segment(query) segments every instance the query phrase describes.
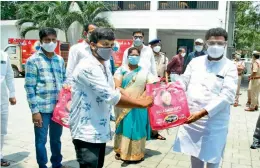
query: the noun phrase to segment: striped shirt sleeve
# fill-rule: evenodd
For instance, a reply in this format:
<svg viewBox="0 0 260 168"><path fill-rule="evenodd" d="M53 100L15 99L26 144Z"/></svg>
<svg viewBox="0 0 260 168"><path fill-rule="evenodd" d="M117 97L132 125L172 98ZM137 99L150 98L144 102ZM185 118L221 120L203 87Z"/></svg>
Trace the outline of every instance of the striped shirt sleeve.
<svg viewBox="0 0 260 168"><path fill-rule="evenodd" d="M39 111L36 98L36 92L37 74L37 69L34 63L29 59L27 60L25 67L25 88L27 95L27 100L32 113L38 113Z"/></svg>

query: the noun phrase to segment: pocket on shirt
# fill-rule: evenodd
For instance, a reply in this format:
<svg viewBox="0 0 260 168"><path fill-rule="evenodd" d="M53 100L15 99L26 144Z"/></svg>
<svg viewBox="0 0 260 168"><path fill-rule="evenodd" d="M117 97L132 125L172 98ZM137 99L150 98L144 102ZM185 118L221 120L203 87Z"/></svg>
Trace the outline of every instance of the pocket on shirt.
<svg viewBox="0 0 260 168"><path fill-rule="evenodd" d="M223 87L224 79L225 78L217 77L216 75L216 78L214 82L213 88L212 89L213 93L219 94L221 91Z"/></svg>

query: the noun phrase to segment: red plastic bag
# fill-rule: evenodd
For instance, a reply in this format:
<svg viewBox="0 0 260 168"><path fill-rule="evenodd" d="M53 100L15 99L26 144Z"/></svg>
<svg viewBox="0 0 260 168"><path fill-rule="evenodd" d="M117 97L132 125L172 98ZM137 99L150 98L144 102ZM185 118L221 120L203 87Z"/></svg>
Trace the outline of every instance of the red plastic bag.
<svg viewBox="0 0 260 168"><path fill-rule="evenodd" d="M69 89L62 88L59 94L58 102L55 107L53 114L52 120L57 123L65 127L69 128L69 115L71 100L71 93Z"/></svg>
<svg viewBox="0 0 260 168"><path fill-rule="evenodd" d="M161 130L182 125L187 119L190 115L190 113L186 96L184 91L179 82L175 82L173 83L169 83L168 86L165 84L161 83L151 84L147 84L146 87L146 91L148 96L153 96L154 98L154 104L152 107L148 108L148 112L150 121L150 124L153 130Z"/></svg>

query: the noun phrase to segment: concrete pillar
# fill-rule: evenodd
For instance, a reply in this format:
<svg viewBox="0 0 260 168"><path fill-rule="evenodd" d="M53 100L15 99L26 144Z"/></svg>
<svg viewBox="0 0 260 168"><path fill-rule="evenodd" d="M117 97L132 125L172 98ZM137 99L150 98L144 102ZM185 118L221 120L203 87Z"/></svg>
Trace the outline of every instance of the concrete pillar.
<svg viewBox="0 0 260 168"><path fill-rule="evenodd" d="M150 41L156 38L157 38L157 29L155 28L149 28L149 40L147 41Z"/></svg>
<svg viewBox="0 0 260 168"><path fill-rule="evenodd" d="M156 11L158 9L158 5L159 1L157 0L151 0L150 3L150 10L152 11Z"/></svg>
<svg viewBox="0 0 260 168"><path fill-rule="evenodd" d="M156 30L155 26L155 25L151 27L153 28L149 28L149 37L148 41L150 41L156 38L157 38L157 28ZM153 11L157 11L158 10L158 6L159 2L158 0L151 0L150 3L150 10Z"/></svg>

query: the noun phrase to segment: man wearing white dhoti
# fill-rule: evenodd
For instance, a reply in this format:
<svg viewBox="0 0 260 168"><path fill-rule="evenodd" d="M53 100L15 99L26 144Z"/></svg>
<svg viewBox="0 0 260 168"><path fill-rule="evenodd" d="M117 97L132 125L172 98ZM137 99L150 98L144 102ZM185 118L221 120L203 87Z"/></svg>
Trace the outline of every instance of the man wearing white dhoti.
<svg viewBox="0 0 260 168"><path fill-rule="evenodd" d="M224 54L227 38L227 32L221 28L214 28L207 31L205 38L206 38L207 50L208 55L196 58L191 61L182 77L181 83L186 91L188 101L191 114L186 124L180 127L174 146L174 151L183 153L191 156L191 160L192 168L204 168L204 164L206 163L208 168L218 168L222 157L226 142L230 113L230 104L234 103L236 93L238 76L237 73L237 69L234 63L226 58Z"/></svg>
<svg viewBox="0 0 260 168"><path fill-rule="evenodd" d="M4 143L4 138L6 134L7 136L8 115L9 113L9 102L11 105L15 105L16 103L15 92L14 79L14 75L8 54L4 52L1 49L0 54L0 62L1 60L0 67L0 71L1 77L0 75L1 87L1 91L0 89L1 97L0 101L1 107L0 113L1 125L1 140L0 138L1 144L1 149L0 153L1 159L1 165L0 167L7 167L11 164L8 161L3 158L2 151Z"/></svg>

